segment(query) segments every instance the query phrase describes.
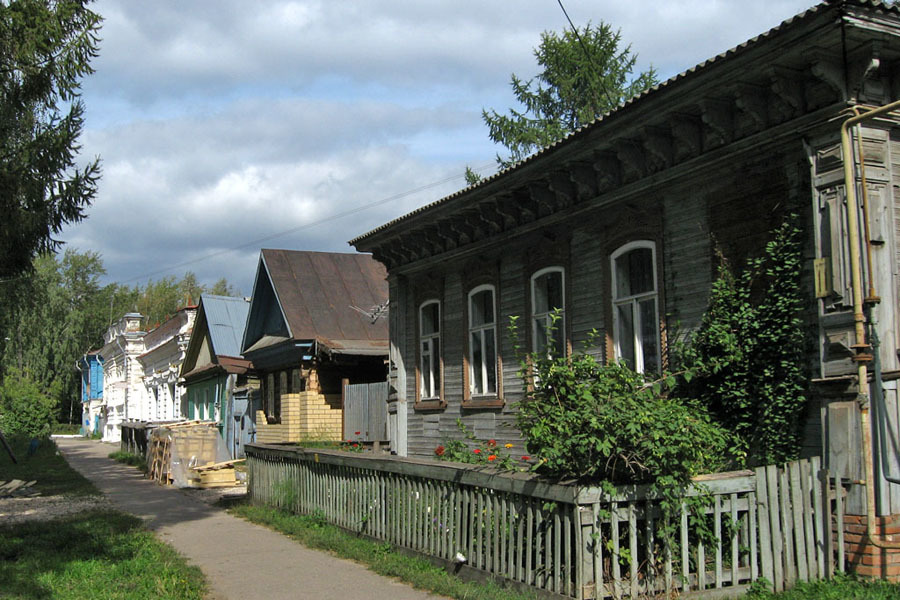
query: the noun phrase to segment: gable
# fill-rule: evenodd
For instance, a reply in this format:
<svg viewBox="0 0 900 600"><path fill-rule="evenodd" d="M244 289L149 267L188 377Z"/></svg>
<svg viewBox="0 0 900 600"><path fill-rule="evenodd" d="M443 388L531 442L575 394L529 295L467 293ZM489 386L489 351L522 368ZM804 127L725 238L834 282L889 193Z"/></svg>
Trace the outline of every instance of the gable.
<svg viewBox="0 0 900 600"><path fill-rule="evenodd" d="M269 336L288 339L290 335L288 324L283 314L266 266L265 260L261 254L259 262L248 315L246 328L241 346L242 352L248 349L265 336Z"/></svg>

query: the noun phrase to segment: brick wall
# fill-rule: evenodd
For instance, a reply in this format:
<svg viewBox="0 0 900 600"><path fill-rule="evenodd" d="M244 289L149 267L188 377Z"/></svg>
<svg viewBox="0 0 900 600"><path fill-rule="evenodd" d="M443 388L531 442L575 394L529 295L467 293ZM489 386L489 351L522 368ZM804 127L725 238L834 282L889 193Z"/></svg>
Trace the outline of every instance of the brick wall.
<svg viewBox="0 0 900 600"><path fill-rule="evenodd" d="M263 443L297 442L302 440L339 441L342 437L342 415L340 395L325 395L312 391L293 394L282 394L281 399L281 424L268 424L263 411L257 411L257 429L256 442Z"/></svg>
<svg viewBox="0 0 900 600"><path fill-rule="evenodd" d="M894 581L900 581L900 548L894 549L882 549L867 542L866 531L866 516L844 515L844 542L848 572L855 573L861 577L882 578ZM876 518L876 535L888 541L900 542L900 514Z"/></svg>
<svg viewBox="0 0 900 600"><path fill-rule="evenodd" d="M305 397L301 403L299 415L299 435L304 439L331 441L338 441L342 439L342 415L340 395L325 395L312 392L307 392L301 395Z"/></svg>

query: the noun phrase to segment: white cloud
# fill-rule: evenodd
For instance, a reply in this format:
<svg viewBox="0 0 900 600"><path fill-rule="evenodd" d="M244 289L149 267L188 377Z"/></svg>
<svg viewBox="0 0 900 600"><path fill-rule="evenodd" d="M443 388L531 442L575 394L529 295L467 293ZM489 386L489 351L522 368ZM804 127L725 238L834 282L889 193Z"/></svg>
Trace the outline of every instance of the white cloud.
<svg viewBox="0 0 900 600"><path fill-rule="evenodd" d="M102 0L94 6L106 18L97 70L84 84L88 128L83 139L85 156L101 155L105 167L100 192L87 220L68 229L63 237L74 247L101 251L112 280L124 281L192 270L206 283L225 276L249 294L259 246L348 251L347 240L463 186L463 167L490 162L496 152L480 119L482 107L505 110L513 101L508 82L512 71L526 78L536 70L531 52L543 30L561 30L568 25L555 2L531 0L519 2L384 0L362 2L270 1L250 4L236 0L125 2ZM604 20L619 28L645 66L652 62L666 78L768 29L805 8L795 0L679 0L648 2L569 0L565 5L576 24ZM457 179L408 195L403 194L455 175ZM295 232L254 244L250 242L288 230ZM337 220L333 215L361 209Z"/></svg>

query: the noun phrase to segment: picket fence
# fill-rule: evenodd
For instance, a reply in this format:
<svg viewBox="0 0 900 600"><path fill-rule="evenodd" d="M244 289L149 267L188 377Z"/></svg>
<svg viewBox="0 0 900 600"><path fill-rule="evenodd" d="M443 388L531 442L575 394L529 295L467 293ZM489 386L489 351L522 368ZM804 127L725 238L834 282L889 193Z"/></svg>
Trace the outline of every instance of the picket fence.
<svg viewBox="0 0 900 600"><path fill-rule="evenodd" d="M281 445L248 445L249 494L253 502L320 516L334 525L401 547L469 567L556 595L580 599L635 598L676 592L689 597L741 595L758 577L764 577L779 591L797 582L830 577L843 561L843 539L832 542L832 530L842 539L842 528L834 525L843 521L843 487L834 488L818 458L702 478L701 484L713 496L703 515L692 513L684 502L669 546L662 543L659 501L649 497L645 486L622 487L612 497L600 488L550 483L531 475L451 463L300 449ZM715 532L715 543L705 545L696 531L700 518ZM687 490L686 499L699 491Z"/></svg>

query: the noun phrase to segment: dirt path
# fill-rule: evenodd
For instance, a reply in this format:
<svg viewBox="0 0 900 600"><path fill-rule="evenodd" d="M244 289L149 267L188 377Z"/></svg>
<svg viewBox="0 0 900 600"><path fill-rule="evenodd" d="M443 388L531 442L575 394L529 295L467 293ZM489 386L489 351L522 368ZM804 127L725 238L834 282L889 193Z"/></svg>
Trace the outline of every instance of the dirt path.
<svg viewBox="0 0 900 600"><path fill-rule="evenodd" d="M221 509L202 502L174 489L161 487L143 478L137 470L112 461L107 455L116 447L87 439L70 438L55 440L70 464L99 487L116 507L139 517L164 540L204 571L210 584L209 598L216 600L340 599L361 598L376 600L422 600L439 598L398 582L375 574L358 564L307 548L275 532L228 515Z"/></svg>

